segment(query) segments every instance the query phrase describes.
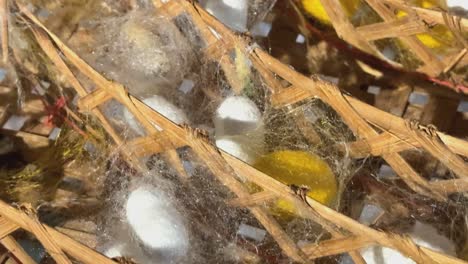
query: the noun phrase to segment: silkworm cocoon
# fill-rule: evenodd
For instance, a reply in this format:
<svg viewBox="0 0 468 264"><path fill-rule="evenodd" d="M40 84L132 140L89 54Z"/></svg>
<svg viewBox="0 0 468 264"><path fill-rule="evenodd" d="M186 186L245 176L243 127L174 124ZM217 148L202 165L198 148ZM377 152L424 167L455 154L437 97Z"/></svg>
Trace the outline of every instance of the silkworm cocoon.
<svg viewBox="0 0 468 264"><path fill-rule="evenodd" d="M144 103L170 120L176 124L189 123L188 119L185 113L181 109L169 102L164 98L158 95L154 95L143 100ZM127 108L125 108L123 116L129 127L139 135L144 135L144 131L134 116L130 112Z"/></svg>
<svg viewBox="0 0 468 264"><path fill-rule="evenodd" d="M126 214L127 220L134 232L144 245L155 252L163 259L170 260L186 255L189 248L189 235L184 223L182 215L176 210L175 206L169 197L161 191L151 186L141 186L130 193L126 205Z"/></svg>
<svg viewBox="0 0 468 264"><path fill-rule="evenodd" d="M441 252L448 255L455 256L455 247L452 241L450 241L447 237L440 235L434 227L417 221L414 226L411 232L408 234L413 241L418 245L437 251ZM392 249L378 246L373 246L360 251L367 264L391 264L395 263L402 264L416 264L413 260L404 256L397 251Z"/></svg>
<svg viewBox="0 0 468 264"><path fill-rule="evenodd" d="M240 159L248 163L253 162L257 157L263 153L264 145L264 127L261 113L256 104L246 97L240 96L232 96L225 99L221 104L217 110L214 119L216 144L219 148Z"/></svg>
<svg viewBox="0 0 468 264"><path fill-rule="evenodd" d="M215 132L216 137L245 134L252 131L256 131L263 132L263 124L262 115L255 103L248 98L243 96L232 96L225 99L220 105L216 111L216 114L214 118Z"/></svg>
<svg viewBox="0 0 468 264"><path fill-rule="evenodd" d="M286 150L284 151L278 151L265 155L256 160L253 166L257 169L267 174L273 178L285 184L289 185L293 184L299 186L305 185L310 188L306 195L325 205L331 204L336 199L337 191L337 182L335 177L328 164L315 155L304 151L296 151ZM290 202L279 198L277 205L277 214L296 213L295 205Z"/></svg>

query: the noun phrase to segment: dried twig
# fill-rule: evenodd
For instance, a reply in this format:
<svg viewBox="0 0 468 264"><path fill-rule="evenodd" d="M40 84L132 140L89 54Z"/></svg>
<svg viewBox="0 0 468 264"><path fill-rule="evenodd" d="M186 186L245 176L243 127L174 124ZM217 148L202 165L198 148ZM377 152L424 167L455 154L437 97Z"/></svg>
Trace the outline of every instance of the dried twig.
<svg viewBox="0 0 468 264"><path fill-rule="evenodd" d="M1 28L2 48L2 55L3 63L7 63L8 61L8 10L8 0L0 0L0 14L2 26Z"/></svg>

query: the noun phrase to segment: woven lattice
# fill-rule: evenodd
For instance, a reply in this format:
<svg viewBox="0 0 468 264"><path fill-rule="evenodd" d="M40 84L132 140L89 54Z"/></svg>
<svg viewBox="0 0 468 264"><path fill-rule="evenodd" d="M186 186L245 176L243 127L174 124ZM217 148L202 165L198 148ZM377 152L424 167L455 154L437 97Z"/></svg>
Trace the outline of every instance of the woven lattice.
<svg viewBox="0 0 468 264"><path fill-rule="evenodd" d="M330 20L338 35L352 45L360 49L378 57L388 62L397 67L403 67L400 65L387 59L377 48L374 42L383 39L397 39L406 46L411 53L423 63L416 71L433 76L437 76L441 74L446 74L455 68L465 66L468 62L468 56L466 56L468 45L464 35L468 30L468 20L452 14L440 8L436 9L429 9L413 6L408 1L392 0L365 0L366 3L376 12L383 22L376 23L358 27L354 27L350 21L339 0L320 0L323 6L330 18ZM428 33L435 25L443 25L447 27L453 36L453 42L451 46L454 51L446 55L435 54L433 50L424 45L415 35ZM407 15L403 18L398 18L396 10L404 11Z"/></svg>
<svg viewBox="0 0 468 264"><path fill-rule="evenodd" d="M5 203L0 201L0 243L16 257L22 264L32 264L36 263L24 250L10 234L19 229L23 229L33 234L41 243L53 259L58 263L72 263L68 256L83 263L116 263L111 260L54 229L39 222L36 212L29 206L21 206L17 209L10 206Z"/></svg>
<svg viewBox="0 0 468 264"><path fill-rule="evenodd" d="M90 112L98 118L116 145L121 146L122 157L135 169L143 169L137 158L155 153L163 153L182 178L187 177L176 151L178 147L189 146L221 182L238 197L226 202L233 206L248 208L278 244L287 256L296 262L307 263L317 258L348 252L356 263L365 263L357 250L375 244L395 249L419 263L462 263L466 262L417 245L406 237L373 229L296 192L287 186L258 171L249 165L218 149L199 131L187 126L178 126L128 93L124 86L106 79L92 68L43 25L27 8L18 3L19 10L31 23L31 28L38 43L55 65L65 76L81 98L78 104L81 111ZM320 79L306 77L296 72L241 36L236 35L194 3L182 0L173 0L166 3L154 1L158 9L173 18L183 13L189 16L206 43L205 56L210 59L220 61L228 80L235 91L240 92L236 85L235 74L230 74L234 69L228 55L223 57L235 47L247 54L269 88L271 104L279 108L313 97L318 97L332 107L352 130L358 140L347 144L353 158L360 158L367 155L381 156L408 185L415 192L443 202L451 193L468 191L468 166L462 157L468 157L468 143L440 132L433 128L406 121L341 93L337 87ZM15 242L8 234L20 227L32 232L58 263L70 263L63 251L84 263L111 263L111 261L54 230L39 223L28 208L20 212L0 202L0 241L25 263L34 263L16 246L8 247L8 242ZM280 226L277 221L262 204L279 197L296 203L301 216L317 222L333 236L330 240L298 246ZM126 107L144 127L148 135L125 142L97 107L114 98ZM426 150L450 169L457 178L443 181L429 182L419 175L398 152L418 148ZM96 84L97 89L89 94L69 69L72 65ZM421 58L430 68L431 73L440 72L450 64L433 63L433 59L423 47L418 46ZM239 175L262 187L263 191L251 195L239 179ZM356 31L342 17L341 21L346 27L335 26L338 32L345 37ZM349 42L365 49L372 49L368 42L358 38ZM367 1L386 17L384 6L378 1ZM328 11L337 0L323 1ZM278 76L290 83L286 89L279 80ZM404 36L409 43L416 43L412 37ZM330 17L340 18L340 11ZM157 130L153 124L157 124L163 131ZM65 55L66 63L59 53Z"/></svg>

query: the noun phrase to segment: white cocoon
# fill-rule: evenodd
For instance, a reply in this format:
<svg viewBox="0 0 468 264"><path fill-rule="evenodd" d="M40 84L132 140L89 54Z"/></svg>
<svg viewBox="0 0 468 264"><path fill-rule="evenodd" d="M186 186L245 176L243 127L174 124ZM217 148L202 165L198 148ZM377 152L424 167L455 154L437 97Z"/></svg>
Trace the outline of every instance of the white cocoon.
<svg viewBox="0 0 468 264"><path fill-rule="evenodd" d="M164 98L158 95L154 95L143 100L144 103L170 120L176 124L189 123L186 114L181 109L169 102ZM126 107L124 113L124 118L127 123L130 127L133 130L139 135L144 135L144 132L138 121L136 119L130 112Z"/></svg>
<svg viewBox="0 0 468 264"><path fill-rule="evenodd" d="M183 256L187 253L189 246L189 239L188 232L184 224L182 215L178 212L168 196L161 191L151 186L142 186L131 192L126 203L126 216L128 222L139 239L143 242L146 247L151 249L158 253L163 259L170 260Z"/></svg>
<svg viewBox="0 0 468 264"><path fill-rule="evenodd" d="M414 226L412 231L408 234L416 244L448 255L455 256L455 247L452 241L450 241L447 237L440 235L434 227L417 221ZM378 246L373 246L360 251L367 264L392 264L396 263L401 264L416 264L413 260L404 256L397 251L392 249Z"/></svg>
<svg viewBox="0 0 468 264"><path fill-rule="evenodd" d="M263 123L260 111L253 101L246 97L242 96L232 96L225 99L220 105L216 111L216 115L214 119L215 131L215 135L218 137L229 135L237 135L256 130L263 130Z"/></svg>
<svg viewBox="0 0 468 264"><path fill-rule="evenodd" d="M218 108L214 119L216 146L221 149L245 162L250 163L254 162L256 157L263 154L264 144L264 127L261 113L256 104L246 97L242 96L232 96L225 99Z"/></svg>

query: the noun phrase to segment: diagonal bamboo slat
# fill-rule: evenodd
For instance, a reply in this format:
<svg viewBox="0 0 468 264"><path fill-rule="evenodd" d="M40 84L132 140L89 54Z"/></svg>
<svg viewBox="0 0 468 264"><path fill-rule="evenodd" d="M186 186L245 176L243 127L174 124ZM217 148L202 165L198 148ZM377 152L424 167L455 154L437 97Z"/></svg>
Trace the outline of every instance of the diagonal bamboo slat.
<svg viewBox="0 0 468 264"><path fill-rule="evenodd" d="M71 238L50 227L39 222L33 210L31 210L29 206L23 207L28 210L16 209L0 200L0 219L1 227L9 226L9 230L8 234L19 228L23 229L33 234L42 243L49 253L59 263L72 263L68 255L83 263L88 263L115 264L115 262L93 250L77 242ZM24 251L11 236L7 235L0 240L0 242L8 249L23 263L35 263ZM65 251L69 255L64 254Z"/></svg>

